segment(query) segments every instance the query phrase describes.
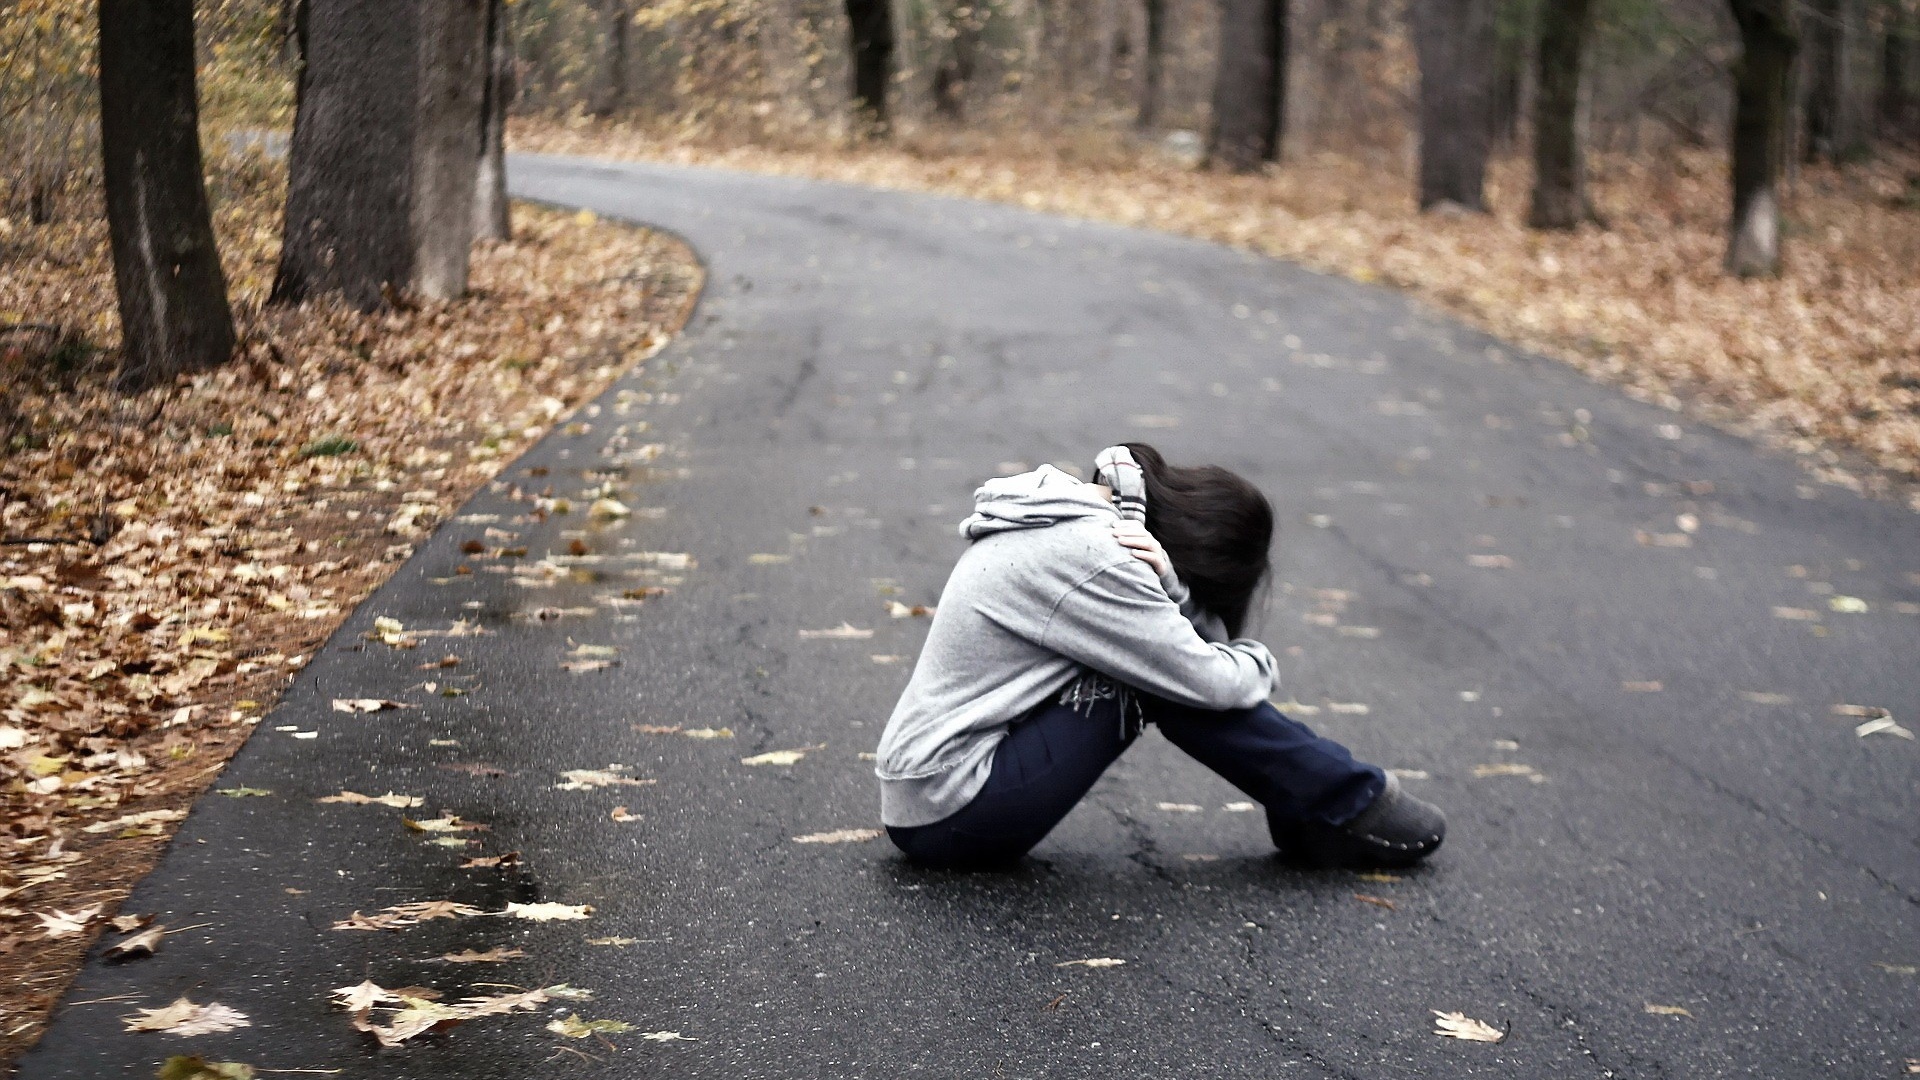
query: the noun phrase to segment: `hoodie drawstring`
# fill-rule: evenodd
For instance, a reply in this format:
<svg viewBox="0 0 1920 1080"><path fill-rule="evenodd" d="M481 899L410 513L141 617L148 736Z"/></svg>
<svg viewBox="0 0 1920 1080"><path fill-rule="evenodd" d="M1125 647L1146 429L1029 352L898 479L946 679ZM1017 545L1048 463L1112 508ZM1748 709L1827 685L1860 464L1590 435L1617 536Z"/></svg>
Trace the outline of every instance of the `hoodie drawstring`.
<svg viewBox="0 0 1920 1080"><path fill-rule="evenodd" d="M1123 741L1130 741L1142 732L1145 722L1144 710L1135 691L1126 685L1095 671L1087 670L1069 684L1059 697L1059 702L1077 712L1090 717L1098 703L1111 700L1118 703L1120 736Z"/></svg>

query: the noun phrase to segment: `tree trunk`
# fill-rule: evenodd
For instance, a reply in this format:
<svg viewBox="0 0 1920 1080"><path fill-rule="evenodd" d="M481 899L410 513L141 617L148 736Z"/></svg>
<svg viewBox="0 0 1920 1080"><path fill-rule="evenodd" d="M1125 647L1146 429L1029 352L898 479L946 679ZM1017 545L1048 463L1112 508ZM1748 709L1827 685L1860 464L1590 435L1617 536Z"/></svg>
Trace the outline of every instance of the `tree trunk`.
<svg viewBox="0 0 1920 1080"><path fill-rule="evenodd" d="M888 88L892 75L895 40L891 0L846 0L851 42L853 94L855 109L868 134L884 133L888 121Z"/></svg>
<svg viewBox="0 0 1920 1080"><path fill-rule="evenodd" d="M1846 101L1846 47L1847 5L1845 0L1812 0L1807 25L1806 83L1803 116L1804 120L1803 157L1806 161L1836 160L1843 151Z"/></svg>
<svg viewBox="0 0 1920 1080"><path fill-rule="evenodd" d="M1742 40L1742 54L1735 66L1735 101L1731 173L1733 208L1725 267L1731 273L1740 277L1771 276L1779 272L1781 253L1779 187L1786 159L1791 76L1799 45L1792 0L1729 0Z"/></svg>
<svg viewBox="0 0 1920 1080"><path fill-rule="evenodd" d="M1144 131L1153 128L1158 122L1164 78L1164 67L1166 28L1166 0L1144 0L1144 30L1139 61L1139 86L1135 126Z"/></svg>
<svg viewBox="0 0 1920 1080"><path fill-rule="evenodd" d="M1598 219L1587 193L1585 164L1587 133L1585 74L1589 50L1587 43L1594 15L1592 0L1549 0L1543 8L1537 65L1537 85L1534 114L1534 184L1528 218L1529 226L1542 229L1570 229Z"/></svg>
<svg viewBox="0 0 1920 1080"><path fill-rule="evenodd" d="M934 70L931 89L935 113L946 120L959 122L964 113L966 92L975 74L978 46L985 20L984 0L954 0L944 11L939 36L939 58Z"/></svg>
<svg viewBox="0 0 1920 1080"><path fill-rule="evenodd" d="M505 183L504 148L504 126L515 94L511 29L505 0L486 0L484 44L486 61L481 114L479 159L473 217L475 238L505 241L511 238L510 212Z"/></svg>
<svg viewBox="0 0 1920 1080"><path fill-rule="evenodd" d="M1895 5L1889 13L1882 46L1880 91L1877 102L1879 126L1886 137L1903 141L1920 137L1920 110L1916 109L1913 92L1909 84L1913 74L1914 58L1920 51L1920 11L1907 3Z"/></svg>
<svg viewBox="0 0 1920 1080"><path fill-rule="evenodd" d="M1216 167L1233 172L1251 172L1278 158L1284 114L1287 0L1224 0L1221 13L1220 42L1213 99L1213 123L1209 158Z"/></svg>
<svg viewBox="0 0 1920 1080"><path fill-rule="evenodd" d="M335 290L361 309L372 309L401 291L428 298L450 298L464 291L473 224L483 80L484 0L309 0L308 60L290 154L286 223L273 300L292 303Z"/></svg>
<svg viewBox="0 0 1920 1080"><path fill-rule="evenodd" d="M1497 43L1492 0L1413 0L1413 33L1420 71L1418 118L1420 140L1418 202L1422 211L1447 203L1473 212L1485 212L1484 181L1490 146L1490 96Z"/></svg>
<svg viewBox="0 0 1920 1080"><path fill-rule="evenodd" d="M100 0L98 68L105 196L123 345L116 386L130 391L165 382L183 370L219 364L229 359L236 341L224 278L212 232L199 143L193 0Z"/></svg>
<svg viewBox="0 0 1920 1080"><path fill-rule="evenodd" d="M630 18L625 0L592 0L597 23L594 34L595 52L594 57L593 88L589 96L588 112L595 117L606 118L620 110L624 106L628 81L627 68Z"/></svg>

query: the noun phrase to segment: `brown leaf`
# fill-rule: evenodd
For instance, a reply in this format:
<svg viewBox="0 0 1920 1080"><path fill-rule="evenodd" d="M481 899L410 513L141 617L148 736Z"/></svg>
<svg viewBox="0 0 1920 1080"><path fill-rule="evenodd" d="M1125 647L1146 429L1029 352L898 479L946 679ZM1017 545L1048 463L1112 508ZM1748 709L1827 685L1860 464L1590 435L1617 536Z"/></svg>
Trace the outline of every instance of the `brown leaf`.
<svg viewBox="0 0 1920 1080"><path fill-rule="evenodd" d="M110 960L124 960L140 955L151 956L158 948L162 937L166 932L164 925L156 924L146 929L131 934L108 948L103 955Z"/></svg>

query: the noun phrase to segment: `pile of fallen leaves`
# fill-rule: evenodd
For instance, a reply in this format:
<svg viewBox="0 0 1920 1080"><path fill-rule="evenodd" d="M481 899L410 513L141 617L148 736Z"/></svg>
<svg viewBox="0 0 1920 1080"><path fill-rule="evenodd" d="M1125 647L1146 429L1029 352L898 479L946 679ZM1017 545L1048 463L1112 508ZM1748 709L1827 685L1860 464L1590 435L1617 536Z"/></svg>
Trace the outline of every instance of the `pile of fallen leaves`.
<svg viewBox="0 0 1920 1080"><path fill-rule="evenodd" d="M0 941L0 1061L28 1045L86 945L290 678L352 607L399 565L419 538L554 422L662 345L685 317L702 277L690 250L664 235L542 209L517 207L515 240L476 249L470 297L370 315L325 302L290 310L263 306L277 252L282 178L278 165L254 155L216 158L209 183L243 346L235 362L130 399L107 391L116 333L104 223L96 216L39 227L0 221L0 535Z"/></svg>
<svg viewBox="0 0 1920 1080"><path fill-rule="evenodd" d="M1825 480L1883 490L1892 479L1920 480L1920 158L1895 154L1847 168L1806 167L1788 193L1786 271L1778 280L1736 281L1720 271L1728 209L1724 154L1689 150L1650 160L1608 156L1595 162L1594 196L1609 225L1562 234L1528 230L1522 224L1531 172L1523 160L1498 161L1488 182L1492 215L1419 215L1413 206L1411 164L1399 154L1314 154L1245 178L1193 170L1149 145L1128 145L1120 135L1093 149L1087 139L929 134L849 148L662 139L632 126L585 123L524 120L510 133L515 149L665 160L991 199L1044 211L1173 231L1280 256L1359 281L1392 284L1489 331L1622 385L1627 394L1675 409L1692 406L1705 418L1806 454ZM1835 449L1855 452L1886 472L1847 466Z"/></svg>

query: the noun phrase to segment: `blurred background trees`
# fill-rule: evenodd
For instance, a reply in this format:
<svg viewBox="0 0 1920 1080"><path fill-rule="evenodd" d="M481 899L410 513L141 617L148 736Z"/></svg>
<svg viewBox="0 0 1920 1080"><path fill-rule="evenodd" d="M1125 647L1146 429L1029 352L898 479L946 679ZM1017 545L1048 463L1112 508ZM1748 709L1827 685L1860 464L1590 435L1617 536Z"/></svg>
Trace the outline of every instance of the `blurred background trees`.
<svg viewBox="0 0 1920 1080"><path fill-rule="evenodd" d="M32 229L127 207L131 183L170 193L142 228L172 244L169 267L197 266L190 304L123 296L128 386L150 381L139 357L158 375L220 353L225 305L218 264L199 248L207 210L185 181L198 155L247 146L289 154L285 236L273 298L287 302L337 292L361 307L460 294L471 239L506 235L502 148L508 111L564 124L606 123L659 141L732 139L779 147L856 151L863 139L888 139L917 151L1044 144L1053 155L1121 166L1151 158L1232 172L1284 169L1296 155L1339 154L1405 180L1408 201L1454 214L1484 211L1490 160L1531 161L1529 225L1547 230L1603 225L1586 189L1590 160L1674 163L1679 152L1720 154L1728 170L1725 269L1742 277L1777 273L1789 227L1780 217L1802 162L1845 163L1920 143L1920 0L167 0L138 18L192 19L193 71L184 70L179 33L100 34L135 13L89 0L0 0L0 221ZM134 316L159 309L207 326L163 326ZM160 132L199 128L201 137L159 146ZM150 273L122 277L122 290L158 280Z"/></svg>

